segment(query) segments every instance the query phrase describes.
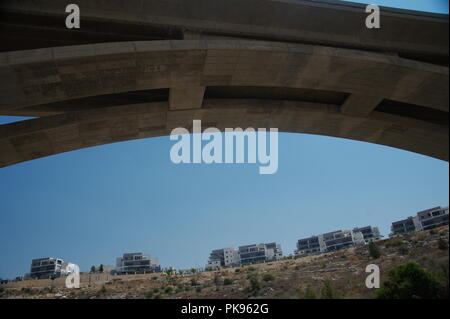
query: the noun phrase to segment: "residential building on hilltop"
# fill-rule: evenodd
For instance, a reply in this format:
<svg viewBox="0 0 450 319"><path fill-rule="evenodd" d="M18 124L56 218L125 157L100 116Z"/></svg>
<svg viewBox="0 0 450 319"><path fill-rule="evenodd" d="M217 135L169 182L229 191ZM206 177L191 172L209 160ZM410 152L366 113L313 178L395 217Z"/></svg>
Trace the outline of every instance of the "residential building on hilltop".
<svg viewBox="0 0 450 319"><path fill-rule="evenodd" d="M156 258L152 258L148 255L143 255L145 254L141 253L126 253L121 257L117 258L116 263L116 273L120 274L135 273L158 272L161 270L160 266Z"/></svg>
<svg viewBox="0 0 450 319"><path fill-rule="evenodd" d="M240 262L239 255L238 251L233 248L225 248L221 249L213 250L210 255L207 266L205 267L211 267L209 268L217 269L221 267L235 266L239 265Z"/></svg>
<svg viewBox="0 0 450 319"><path fill-rule="evenodd" d="M264 244L257 244L242 246L240 246L238 250L239 252L240 264L244 265L249 264L259 263L273 261L278 260L282 258L282 252L281 245L274 242L270 243Z"/></svg>
<svg viewBox="0 0 450 319"><path fill-rule="evenodd" d="M309 237L298 240L295 254L299 255L308 254L312 254L335 251L342 249L361 246L371 241L378 240L382 237L376 227L367 226L362 228L355 228L352 230L340 230Z"/></svg>
<svg viewBox="0 0 450 319"><path fill-rule="evenodd" d="M427 230L438 226L445 225L449 224L449 207L441 207L436 207L418 212L415 216L411 216L405 219L393 222L391 228L391 236L396 235L400 235L412 232L417 231Z"/></svg>
<svg viewBox="0 0 450 319"><path fill-rule="evenodd" d="M49 257L42 258L34 259L33 258L30 269L30 273L26 276L35 279L51 278L55 278L66 275L67 275L75 270L74 264L65 262L64 263L64 259Z"/></svg>
<svg viewBox="0 0 450 319"><path fill-rule="evenodd" d="M367 227L355 228L354 227L353 232L361 232L363 236L366 243L367 243L380 240L383 236L380 233L378 227L366 226Z"/></svg>
<svg viewBox="0 0 450 319"><path fill-rule="evenodd" d="M213 250L210 254L206 268L218 269L222 267L229 267L249 264L260 263L282 259L282 252L281 245L274 242L264 244L240 246L237 250L233 248L226 248Z"/></svg>

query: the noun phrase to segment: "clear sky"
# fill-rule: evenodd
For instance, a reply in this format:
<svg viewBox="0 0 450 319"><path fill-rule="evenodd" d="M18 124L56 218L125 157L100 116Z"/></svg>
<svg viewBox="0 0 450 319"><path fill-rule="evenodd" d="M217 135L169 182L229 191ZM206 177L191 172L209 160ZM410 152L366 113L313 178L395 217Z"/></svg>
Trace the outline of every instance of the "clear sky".
<svg viewBox="0 0 450 319"><path fill-rule="evenodd" d="M398 8L430 12L440 13L444 13L448 14L449 6L449 0L358 0L356 1L348 1L353 2L369 4L375 4L381 6Z"/></svg>
<svg viewBox="0 0 450 319"><path fill-rule="evenodd" d="M378 226L384 235L388 235L391 222L414 214L420 210L440 205L448 205L449 179L449 163L420 155L383 146L335 138L300 134L279 134L279 171L273 175L259 175L257 165L174 165L169 159L169 151L173 143L166 137L148 139L112 144L61 154L0 169L0 278L10 278L27 272L32 258L54 256L76 263L85 271L92 265L115 264L115 258L126 252L142 251L158 258L163 267L187 268L205 265L211 249L274 241L281 243L285 254L292 253L299 238L330 231L369 225ZM448 12L448 1L374 1L369 2L429 11ZM18 118L0 117L1 124Z"/></svg>

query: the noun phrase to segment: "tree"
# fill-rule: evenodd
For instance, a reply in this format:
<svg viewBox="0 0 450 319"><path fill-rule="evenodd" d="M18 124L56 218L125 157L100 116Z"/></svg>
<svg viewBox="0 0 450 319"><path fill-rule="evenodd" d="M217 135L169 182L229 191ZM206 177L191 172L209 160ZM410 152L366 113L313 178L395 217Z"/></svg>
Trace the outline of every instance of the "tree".
<svg viewBox="0 0 450 319"><path fill-rule="evenodd" d="M321 290L321 299L337 299L339 298L338 294L332 284L330 280L326 280Z"/></svg>
<svg viewBox="0 0 450 319"><path fill-rule="evenodd" d="M441 297L442 292L442 288L435 276L418 265L418 263L410 262L408 263L399 265L392 268L389 272L389 279L384 282L377 295L377 299L436 299Z"/></svg>
<svg viewBox="0 0 450 319"><path fill-rule="evenodd" d="M103 273L104 272L104 268L103 264L100 264L99 269L98 268L99 273Z"/></svg>
<svg viewBox="0 0 450 319"><path fill-rule="evenodd" d="M90 271L91 273L95 273L96 271L96 267L95 266L91 266Z"/></svg>
<svg viewBox="0 0 450 319"><path fill-rule="evenodd" d="M370 242L368 246L369 254L370 257L374 259L378 259L381 255L381 252L379 248L374 242Z"/></svg>
<svg viewBox="0 0 450 319"><path fill-rule="evenodd" d="M315 299L317 298L315 293L311 286L309 285L308 285L305 292L304 297L304 299Z"/></svg>

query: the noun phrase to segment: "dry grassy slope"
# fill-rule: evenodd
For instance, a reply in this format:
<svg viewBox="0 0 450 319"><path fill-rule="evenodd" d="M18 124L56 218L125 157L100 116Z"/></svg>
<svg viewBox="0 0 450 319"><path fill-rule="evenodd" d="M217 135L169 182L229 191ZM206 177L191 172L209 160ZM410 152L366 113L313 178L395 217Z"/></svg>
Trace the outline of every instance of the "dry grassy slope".
<svg viewBox="0 0 450 319"><path fill-rule="evenodd" d="M139 280L123 282L118 281L110 282L102 287L89 287L75 290L61 289L43 289L19 290L8 289L2 293L1 298L303 298L306 288L309 284L315 291L318 296L324 281L329 279L342 298L373 298L374 291L365 287L365 268L368 264L375 263L380 267L382 281L387 278L387 273L389 269L396 265L411 261L417 262L426 269L438 275L442 272L442 267L448 268L448 249L444 250L438 248L438 239L443 236L448 242L450 229L446 226L434 230L406 235L395 239L384 240L377 243L383 255L378 259L374 260L369 257L367 246L327 254L311 256L243 267L231 268L223 270L192 275L181 275L169 277L161 281L157 276L149 280ZM251 289L252 284L248 277L252 275L258 277L259 289L255 291ZM265 281L263 276L270 277L266 274L271 274L272 280ZM225 285L224 279L228 281Z"/></svg>

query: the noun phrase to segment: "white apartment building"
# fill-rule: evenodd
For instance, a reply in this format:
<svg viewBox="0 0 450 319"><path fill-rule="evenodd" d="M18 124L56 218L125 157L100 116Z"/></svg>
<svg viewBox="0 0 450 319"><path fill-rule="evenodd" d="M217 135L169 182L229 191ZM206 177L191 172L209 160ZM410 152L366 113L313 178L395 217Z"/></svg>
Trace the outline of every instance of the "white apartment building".
<svg viewBox="0 0 450 319"><path fill-rule="evenodd" d="M215 269L222 267L236 266L239 265L239 255L238 251L233 248L224 248L222 249L213 250L209 256L208 264L205 266Z"/></svg>
<svg viewBox="0 0 450 319"><path fill-rule="evenodd" d="M75 264L64 262L64 260L60 258L47 257L43 258L33 259L31 264L30 271L28 276L35 279L54 278L67 275L73 272L76 268Z"/></svg>
<svg viewBox="0 0 450 319"><path fill-rule="evenodd" d="M116 259L116 273L138 273L155 272L159 272L161 269L158 263L158 259L152 257L151 259L149 255L145 255L141 252L137 253L127 253L123 254L123 256Z"/></svg>
<svg viewBox="0 0 450 319"><path fill-rule="evenodd" d="M366 226L364 227L358 228L354 228L353 231L354 233L359 232L361 232L363 236L366 243L367 243L380 240L383 236L380 233L378 227Z"/></svg>
<svg viewBox="0 0 450 319"><path fill-rule="evenodd" d="M308 254L312 254L335 251L342 249L360 246L364 245L368 242L380 239L381 235L376 227L367 226L362 228L356 228L352 230L340 230L310 237L298 240L295 254L299 255Z"/></svg>
<svg viewBox="0 0 450 319"><path fill-rule="evenodd" d="M417 231L427 230L441 225L445 225L449 223L449 207L441 207L436 207L418 212L415 216L411 216L403 220L397 221L392 223L391 230L391 236L405 234L410 232Z"/></svg>
<svg viewBox="0 0 450 319"><path fill-rule="evenodd" d="M249 264L259 263L273 261L278 260L282 258L282 252L281 245L274 242L271 243L247 245L245 246L240 246L239 249L240 264L244 265Z"/></svg>
<svg viewBox="0 0 450 319"><path fill-rule="evenodd" d="M282 258L282 251L281 245L274 243L261 244L255 245L257 244L241 246L237 250L233 248L226 248L214 250L211 253L206 268L218 269L222 267L234 266L264 262L278 260Z"/></svg>

